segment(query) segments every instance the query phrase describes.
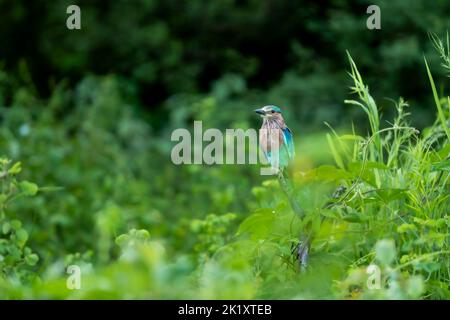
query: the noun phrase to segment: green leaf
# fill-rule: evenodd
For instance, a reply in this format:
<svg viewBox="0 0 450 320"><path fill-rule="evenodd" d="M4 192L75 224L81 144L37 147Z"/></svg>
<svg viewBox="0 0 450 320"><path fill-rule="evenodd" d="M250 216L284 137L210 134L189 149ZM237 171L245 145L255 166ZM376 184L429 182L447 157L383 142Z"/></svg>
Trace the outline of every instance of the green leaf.
<svg viewBox="0 0 450 320"><path fill-rule="evenodd" d="M450 171L450 159L446 159L448 160L438 161L440 162L434 162L431 166L431 170L434 171Z"/></svg>
<svg viewBox="0 0 450 320"><path fill-rule="evenodd" d="M16 231L16 232L17 241L19 245L20 246L26 245L25 244L28 239L28 234L25 229L20 229Z"/></svg>
<svg viewBox="0 0 450 320"><path fill-rule="evenodd" d="M246 233L250 233L253 239L260 239L264 238L268 235L270 231L270 227L275 219L275 216L270 209L261 209L243 221L239 227L237 234L240 235Z"/></svg>
<svg viewBox="0 0 450 320"><path fill-rule="evenodd" d="M415 225L413 224L412 224L405 223L397 227L397 232L400 233L404 233L408 231L413 231L417 229Z"/></svg>
<svg viewBox="0 0 450 320"><path fill-rule="evenodd" d="M28 265L32 266L36 265L36 264L39 260L39 258L37 254L30 254L25 257L25 261Z"/></svg>
<svg viewBox="0 0 450 320"><path fill-rule="evenodd" d="M366 169L378 169L385 170L390 169L384 163L372 161L366 161L364 167ZM353 170L361 170L362 164L364 163L360 162L353 162L349 164L349 168L351 168L353 172Z"/></svg>
<svg viewBox="0 0 450 320"><path fill-rule="evenodd" d="M432 228L440 228L446 226L446 219L442 218L438 219L426 219L426 220L416 217L414 217L413 220L415 222L421 225L423 225Z"/></svg>
<svg viewBox="0 0 450 320"><path fill-rule="evenodd" d="M364 222L368 220L368 218L364 216L360 213L356 211L353 211L343 216L343 220L352 223L360 223Z"/></svg>
<svg viewBox="0 0 450 320"><path fill-rule="evenodd" d="M18 162L14 164L8 171L9 174L11 175L15 175L21 172L22 168L21 167L21 162Z"/></svg>
<svg viewBox="0 0 450 320"><path fill-rule="evenodd" d="M136 235L138 239L145 240L149 238L150 236L149 232L146 230L140 230L138 231L137 231Z"/></svg>
<svg viewBox="0 0 450 320"><path fill-rule="evenodd" d="M409 189L391 188L382 188L384 189L379 189L375 190L375 191L377 195L384 203L388 203L392 201L400 199L406 197L406 191Z"/></svg>
<svg viewBox="0 0 450 320"><path fill-rule="evenodd" d="M11 226L14 230L17 230L21 228L22 226L22 225L21 221L20 221L16 219L14 220L13 220L10 222Z"/></svg>
<svg viewBox="0 0 450 320"><path fill-rule="evenodd" d="M350 174L344 170L330 165L324 165L317 168L308 171L302 175L296 174L296 180L305 181L313 180L322 181L337 181L351 178Z"/></svg>
<svg viewBox="0 0 450 320"><path fill-rule="evenodd" d="M374 186L376 186L375 169L383 170L387 170L389 168L385 164L378 162L369 161L364 163L362 162L353 162L348 164L348 168L354 178L361 177L365 181Z"/></svg>
<svg viewBox="0 0 450 320"><path fill-rule="evenodd" d="M441 263L437 262L420 262L414 265L414 267L418 270L424 270L429 273L435 272L441 269Z"/></svg>
<svg viewBox="0 0 450 320"><path fill-rule="evenodd" d="M8 198L9 197L5 194L0 194L0 205L4 203L5 203L5 202Z"/></svg>
<svg viewBox="0 0 450 320"><path fill-rule="evenodd" d="M31 182L25 181L23 181L19 183L19 188L21 192L25 195L29 196L33 196L36 195L39 189L39 187L35 184Z"/></svg>
<svg viewBox="0 0 450 320"><path fill-rule="evenodd" d="M447 120L439 98L433 78L427 62L426 58L424 57L426 68L430 83L432 89L433 95L438 112L438 117L444 130L446 134L448 139L450 139L450 131L448 127L447 126ZM450 98L449 101L450 103Z"/></svg>
<svg viewBox="0 0 450 320"><path fill-rule="evenodd" d="M341 219L342 217L338 214L336 210L327 210L325 209L320 211L320 214L325 217L335 219Z"/></svg>
<svg viewBox="0 0 450 320"><path fill-rule="evenodd" d="M346 135L341 135L339 138L343 140L358 141L362 141L366 140L362 137L357 135L349 134L344 134Z"/></svg>
<svg viewBox="0 0 450 320"><path fill-rule="evenodd" d="M437 152L437 156L438 155L440 159L446 159L450 152L450 144L445 145L442 149Z"/></svg>
<svg viewBox="0 0 450 320"><path fill-rule="evenodd" d="M327 133L326 136L328 143L337 166L343 169L344 168L344 164L342 158L336 148L332 138L330 134Z"/></svg>
<svg viewBox="0 0 450 320"><path fill-rule="evenodd" d="M120 246L121 246L125 245L128 241L130 237L126 234L121 234L123 235L119 235L115 240L115 243Z"/></svg>
<svg viewBox="0 0 450 320"><path fill-rule="evenodd" d="M4 234L8 234L11 229L11 227L10 223L6 222L7 223L4 223L2 227L2 231Z"/></svg>

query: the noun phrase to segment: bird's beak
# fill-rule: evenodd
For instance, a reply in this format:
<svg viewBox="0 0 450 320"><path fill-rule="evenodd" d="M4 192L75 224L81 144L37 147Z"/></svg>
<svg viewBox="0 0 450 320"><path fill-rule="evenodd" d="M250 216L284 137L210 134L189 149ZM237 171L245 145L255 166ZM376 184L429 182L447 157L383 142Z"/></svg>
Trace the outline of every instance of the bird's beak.
<svg viewBox="0 0 450 320"><path fill-rule="evenodd" d="M254 110L255 112L256 113L261 115L265 115L265 111L262 109L258 109Z"/></svg>

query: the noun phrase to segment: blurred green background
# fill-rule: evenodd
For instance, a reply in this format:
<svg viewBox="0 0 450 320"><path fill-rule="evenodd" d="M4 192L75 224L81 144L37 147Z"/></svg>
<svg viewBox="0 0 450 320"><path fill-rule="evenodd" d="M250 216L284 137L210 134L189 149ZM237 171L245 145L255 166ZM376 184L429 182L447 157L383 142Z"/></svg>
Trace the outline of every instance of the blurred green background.
<svg viewBox="0 0 450 320"><path fill-rule="evenodd" d="M231 101L233 106L225 109L239 109L245 115L249 106L271 103L287 107L294 121L303 127L322 128L323 121L336 122L346 118L359 116L355 110L343 107L342 101L347 97L347 64L345 50L350 50L377 98L405 96L414 107L416 122L422 126L428 124L431 118L427 102L430 96L424 72L417 72L422 65L424 54L429 55L433 50L427 34L430 30L441 34L447 30L450 23L446 16L450 6L446 0L429 1L411 0L377 1L212 1L158 1L144 0L122 1L76 1L82 12L82 30L69 31L65 26L66 8L72 1L0 1L2 16L0 27L1 56L5 70L32 82L41 97L48 97L56 85L64 79L73 87L88 75L113 75L119 79L136 109L144 115L155 129L162 130L170 120L171 113L165 108L175 100L183 102L176 105L181 108L199 95L208 94ZM378 4L381 9L382 29L373 31L366 29L366 9L371 4ZM387 118L390 113L389 102L383 101L381 107ZM6 104L11 101L11 92L3 92L2 97ZM228 123L227 111L219 118ZM249 117L237 113L236 118L243 120ZM435 62L438 57L431 55Z"/></svg>
<svg viewBox="0 0 450 320"><path fill-rule="evenodd" d="M326 122L339 129L350 130L352 123L363 136L369 126L361 109L343 104L350 94L346 49L351 53L379 105L383 123L392 120L395 109L389 98L403 97L409 102L412 124L421 129L435 120L435 109L423 60L425 54L435 77L445 78L428 34L431 30L442 36L450 27L448 0L330 1L246 0L199 1L151 0L82 1L0 0L0 155L23 163L21 177L43 187L52 187L51 192L39 192L38 197L17 200L6 209L6 216L21 220L28 233L28 245L39 257L39 263L32 265L31 273L45 279L65 275L59 265L81 261L98 266L107 266L119 256L119 249L113 240L133 228L148 230L151 238L158 239L165 245L168 257L189 257L171 267L169 278L196 270L195 261L202 259L232 238L238 224L264 201L258 197L258 187L264 180L256 166L174 166L170 160L170 134L174 128L191 127L194 120L203 120L203 128L258 128L260 120L251 112L255 107L272 104L282 107L289 125L295 134L298 157L296 169L305 170L320 164L333 163L325 136ZM71 3L81 7L81 30L68 30L66 9ZM368 30L366 9L372 3L381 7L381 30ZM178 297L158 287L152 294L136 294L132 297ZM6 297L48 297L41 292L35 294L18 289ZM202 297L221 297L214 289L215 283ZM254 297L254 292L249 289L236 297ZM110 297L128 297L117 290ZM218 280L222 271L213 268ZM103 297L98 291L91 297Z"/></svg>

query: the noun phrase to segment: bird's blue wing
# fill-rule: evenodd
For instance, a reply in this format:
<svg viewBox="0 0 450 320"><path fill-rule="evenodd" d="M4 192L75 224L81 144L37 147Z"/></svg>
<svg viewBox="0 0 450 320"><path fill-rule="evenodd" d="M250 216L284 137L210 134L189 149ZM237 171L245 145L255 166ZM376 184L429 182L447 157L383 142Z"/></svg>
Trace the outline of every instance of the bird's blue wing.
<svg viewBox="0 0 450 320"><path fill-rule="evenodd" d="M283 129L283 132L284 144L286 148L288 154L289 160L293 160L295 156L295 151L293 139L293 135L291 130L287 127Z"/></svg>
<svg viewBox="0 0 450 320"><path fill-rule="evenodd" d="M294 146L293 137L292 133L289 128L285 127L282 131L283 137L283 143L280 147L278 154L277 152L278 158L278 165L281 167L285 167L294 159L295 153ZM273 158L274 154L272 154L272 151L263 151L269 163L274 167L275 161Z"/></svg>
<svg viewBox="0 0 450 320"><path fill-rule="evenodd" d="M270 151L264 151L264 154L266 158L270 165L271 164L272 166L272 155Z"/></svg>

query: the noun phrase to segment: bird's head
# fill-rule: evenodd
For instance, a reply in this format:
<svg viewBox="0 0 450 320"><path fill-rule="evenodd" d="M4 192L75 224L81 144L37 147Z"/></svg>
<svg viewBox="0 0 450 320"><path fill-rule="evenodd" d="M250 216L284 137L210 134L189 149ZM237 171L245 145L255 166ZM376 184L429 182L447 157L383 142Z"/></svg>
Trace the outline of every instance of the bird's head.
<svg viewBox="0 0 450 320"><path fill-rule="evenodd" d="M261 108L254 110L254 111L262 117L264 118L271 119L278 118L282 118L281 114L281 110L279 107L272 105L268 105Z"/></svg>

